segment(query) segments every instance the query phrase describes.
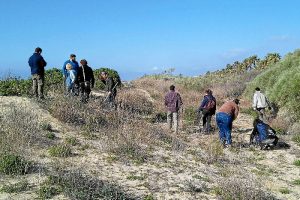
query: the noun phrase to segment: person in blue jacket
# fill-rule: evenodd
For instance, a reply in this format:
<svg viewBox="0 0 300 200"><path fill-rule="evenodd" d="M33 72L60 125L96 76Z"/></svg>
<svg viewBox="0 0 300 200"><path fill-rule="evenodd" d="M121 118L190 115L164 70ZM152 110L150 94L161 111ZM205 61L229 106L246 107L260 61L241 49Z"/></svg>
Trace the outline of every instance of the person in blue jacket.
<svg viewBox="0 0 300 200"><path fill-rule="evenodd" d="M210 89L206 89L208 90L205 90L205 94L199 108L200 113L201 111L203 126L203 132L205 133L209 133L211 130L211 119L214 114L215 114L216 110L216 100L214 96L212 95L213 93Z"/></svg>
<svg viewBox="0 0 300 200"><path fill-rule="evenodd" d="M64 84L66 83L66 79L67 79L69 74L67 68L66 69L67 64L71 64L72 68L75 72L75 74L78 74L79 65L77 61L76 60L76 56L75 54L71 54L70 57L70 59L65 62L62 69L63 76L64 80ZM78 95L79 93L78 89L79 89L77 78L76 76L76 79L74 83L74 86L72 88L72 92L74 95ZM66 84L65 87L66 89Z"/></svg>
<svg viewBox="0 0 300 200"><path fill-rule="evenodd" d="M274 147L278 142L278 138L276 135L276 131L273 129L267 124L258 118L256 118L253 123L253 130L250 136L250 144L255 144L260 145L261 149L266 149Z"/></svg>
<svg viewBox="0 0 300 200"><path fill-rule="evenodd" d="M43 57L41 56L42 50L39 46L35 50L34 54L29 58L28 63L31 69L32 80L33 84L32 88L34 96L39 98L42 99L44 98L44 89L43 91L44 84L44 74L45 70L44 69L47 64Z"/></svg>

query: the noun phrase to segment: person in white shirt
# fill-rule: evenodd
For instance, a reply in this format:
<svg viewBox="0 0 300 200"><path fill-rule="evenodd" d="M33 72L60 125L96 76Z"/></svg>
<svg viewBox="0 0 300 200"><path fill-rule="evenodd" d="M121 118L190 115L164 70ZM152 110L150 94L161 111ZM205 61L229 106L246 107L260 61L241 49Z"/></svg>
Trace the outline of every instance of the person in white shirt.
<svg viewBox="0 0 300 200"><path fill-rule="evenodd" d="M266 96L261 92L259 87L257 87L253 96L253 106L252 104L253 109L257 111L259 116L259 119L263 121L266 121L265 109L268 107L270 110L271 108L270 104Z"/></svg>

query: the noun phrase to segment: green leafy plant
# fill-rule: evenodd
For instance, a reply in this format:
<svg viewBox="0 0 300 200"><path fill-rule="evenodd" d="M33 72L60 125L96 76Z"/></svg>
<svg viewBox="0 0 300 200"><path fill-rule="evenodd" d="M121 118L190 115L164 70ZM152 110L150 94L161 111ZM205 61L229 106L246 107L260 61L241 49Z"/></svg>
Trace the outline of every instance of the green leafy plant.
<svg viewBox="0 0 300 200"><path fill-rule="evenodd" d="M293 163L294 165L300 167L300 160L295 160Z"/></svg>

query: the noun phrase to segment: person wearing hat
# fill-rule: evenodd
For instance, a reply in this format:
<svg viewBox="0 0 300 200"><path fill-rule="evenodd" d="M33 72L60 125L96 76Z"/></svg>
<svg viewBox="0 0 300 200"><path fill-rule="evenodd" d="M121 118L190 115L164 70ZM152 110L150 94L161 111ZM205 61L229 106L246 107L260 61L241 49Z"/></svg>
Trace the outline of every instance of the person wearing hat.
<svg viewBox="0 0 300 200"><path fill-rule="evenodd" d="M39 46L35 50L34 54L29 58L28 63L31 69L32 80L33 84L33 95L42 99L44 98L43 90L44 82L44 69L47 64L43 57L41 56L42 50Z"/></svg>
<svg viewBox="0 0 300 200"><path fill-rule="evenodd" d="M80 90L81 97L81 101L85 103L88 101L90 92L91 92L91 88L95 87L94 86L94 82L95 82L93 71L92 68L88 66L88 62L84 59L83 58L80 62L81 66L79 67L78 74L78 79Z"/></svg>
<svg viewBox="0 0 300 200"><path fill-rule="evenodd" d="M79 65L77 61L76 60L76 56L75 54L71 54L69 60L66 61L63 66L62 71L64 79L64 83L66 83L67 75L68 77L68 71L66 67L68 63L69 64L72 66L72 70L73 70L78 74ZM74 83L74 87L72 88L72 92L76 95L78 95L78 89L77 76L76 79Z"/></svg>
<svg viewBox="0 0 300 200"><path fill-rule="evenodd" d="M239 113L239 99L233 99L235 100L225 102L219 109L217 114L216 116L216 120L219 130L219 135L221 143L225 146L223 147L227 147L231 146L232 141L231 138L232 124L233 122L237 117Z"/></svg>

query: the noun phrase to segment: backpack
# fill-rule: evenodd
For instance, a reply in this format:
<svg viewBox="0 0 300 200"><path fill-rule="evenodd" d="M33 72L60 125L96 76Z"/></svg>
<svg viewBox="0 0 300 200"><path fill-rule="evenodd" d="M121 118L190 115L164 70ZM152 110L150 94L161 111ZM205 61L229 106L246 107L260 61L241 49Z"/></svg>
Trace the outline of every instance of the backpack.
<svg viewBox="0 0 300 200"><path fill-rule="evenodd" d="M215 108L216 104L215 100L213 98L209 98L207 103L204 107L204 109L208 110L209 111L213 110Z"/></svg>

